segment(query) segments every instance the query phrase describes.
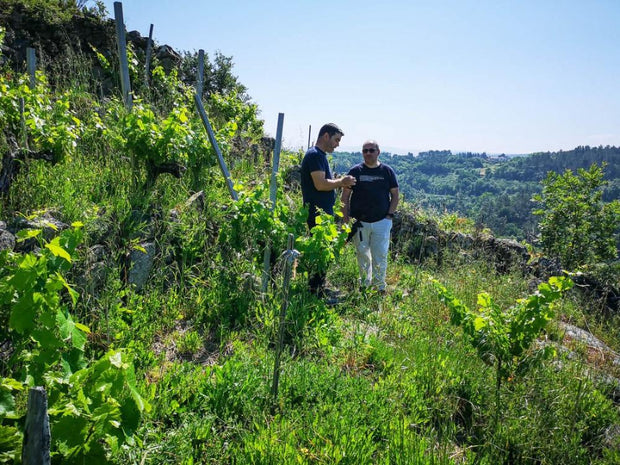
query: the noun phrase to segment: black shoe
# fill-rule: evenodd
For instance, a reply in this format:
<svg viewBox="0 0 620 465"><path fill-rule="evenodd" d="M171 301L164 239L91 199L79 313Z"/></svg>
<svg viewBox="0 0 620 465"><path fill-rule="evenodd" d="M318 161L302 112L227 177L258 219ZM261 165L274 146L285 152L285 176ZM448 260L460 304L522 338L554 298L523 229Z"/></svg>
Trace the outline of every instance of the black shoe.
<svg viewBox="0 0 620 465"><path fill-rule="evenodd" d="M341 299L338 299L340 298L334 296L330 297L328 296L326 296L322 299L326 306L333 306L337 305L341 303Z"/></svg>
<svg viewBox="0 0 620 465"><path fill-rule="evenodd" d="M341 291L336 289L324 288L322 291L322 295L325 297L330 297L337 298L341 296L342 295Z"/></svg>

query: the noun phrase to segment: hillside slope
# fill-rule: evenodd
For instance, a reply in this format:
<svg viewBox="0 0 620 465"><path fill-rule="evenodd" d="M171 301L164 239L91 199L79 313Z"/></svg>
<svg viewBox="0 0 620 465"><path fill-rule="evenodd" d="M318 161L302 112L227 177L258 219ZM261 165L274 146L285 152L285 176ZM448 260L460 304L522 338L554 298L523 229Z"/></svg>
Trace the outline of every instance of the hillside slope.
<svg viewBox="0 0 620 465"><path fill-rule="evenodd" d="M565 291L552 276L564 274L549 260L532 256L523 245L461 228L468 221L453 221L447 230L445 218L406 203L396 219L388 277L389 293L360 292L354 250L336 239L347 233L326 218L324 243L308 241L299 190L289 179L297 154L283 153L275 210L269 198L270 165L259 151L262 133L254 106L240 94L211 91L202 97L239 199L234 202L196 109L192 90L176 74L154 66L150 88L137 86L134 108L127 109L116 86L102 96L98 72L39 74L32 89L29 78L5 66L0 74L0 147L4 159L0 178L7 180L0 207L0 463L20 462L29 387L42 385L48 394L52 463L177 463L526 464L615 464L620 460L620 349L618 312L586 282ZM327 279L341 294L341 302L332 308L307 292L307 278L324 250L333 251ZM285 251L289 233L302 253L293 272L287 266ZM272 248L266 292L261 291L265 247ZM57 58L64 70L82 69L71 54Z"/></svg>

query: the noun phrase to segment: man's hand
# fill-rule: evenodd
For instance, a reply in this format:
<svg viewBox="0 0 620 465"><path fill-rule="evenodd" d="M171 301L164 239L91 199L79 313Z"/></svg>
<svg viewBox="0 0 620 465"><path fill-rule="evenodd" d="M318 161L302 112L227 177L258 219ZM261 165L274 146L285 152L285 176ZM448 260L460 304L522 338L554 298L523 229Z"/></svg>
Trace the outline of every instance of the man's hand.
<svg viewBox="0 0 620 465"><path fill-rule="evenodd" d="M345 188L349 188L355 185L356 183L356 178L350 175L346 175L339 179L341 186Z"/></svg>
<svg viewBox="0 0 620 465"><path fill-rule="evenodd" d="M314 185L317 190L322 191L330 191L335 190L339 188L347 188L355 185L356 181L355 177L348 175L342 177L338 179L327 179L324 171L315 171L311 173L311 177Z"/></svg>

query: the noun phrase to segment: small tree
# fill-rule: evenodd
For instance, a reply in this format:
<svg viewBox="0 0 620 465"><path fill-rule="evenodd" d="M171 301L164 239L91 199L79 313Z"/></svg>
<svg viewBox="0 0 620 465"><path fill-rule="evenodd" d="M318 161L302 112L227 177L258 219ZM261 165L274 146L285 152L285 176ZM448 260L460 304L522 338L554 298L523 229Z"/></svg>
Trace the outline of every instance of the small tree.
<svg viewBox="0 0 620 465"><path fill-rule="evenodd" d="M560 297L574 285L569 277L551 277L548 282L539 284L537 292L517 301L514 305L507 309L501 309L487 292L479 293L477 299L478 310L471 310L436 279L430 279L440 299L450 310L450 319L452 324L462 327L464 334L484 362L494 367L496 374L496 407L495 426L499 423L501 411L500 390L503 382L520 373L524 373L530 365L554 354L555 350L550 346L533 351L532 346L535 340L554 316L554 305Z"/></svg>
<svg viewBox="0 0 620 465"><path fill-rule="evenodd" d="M603 169L594 163L588 170L579 168L577 176L567 169L562 175L550 171L543 183L542 193L533 197L534 201L541 204L541 208L534 210L533 214L541 216L539 227L543 251L547 254L560 259L563 266L569 269L602 261L612 260L617 256L616 239L620 217L620 201L616 200L606 204L602 199L602 189L607 183L603 178Z"/></svg>

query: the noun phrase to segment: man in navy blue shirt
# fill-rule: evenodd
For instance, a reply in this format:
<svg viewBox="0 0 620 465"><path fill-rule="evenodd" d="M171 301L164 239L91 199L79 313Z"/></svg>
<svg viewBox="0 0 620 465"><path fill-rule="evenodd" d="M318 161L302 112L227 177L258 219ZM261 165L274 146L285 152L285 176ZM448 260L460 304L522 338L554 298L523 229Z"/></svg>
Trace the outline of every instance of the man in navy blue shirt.
<svg viewBox="0 0 620 465"><path fill-rule="evenodd" d="M335 190L339 188L351 188L356 182L354 177L348 175L338 179L332 179L332 175L327 158L327 153L331 153L337 148L344 133L335 123L329 123L322 126L318 134L316 144L306 152L301 167L301 183L303 202L309 208L307 222L310 230L316 225L315 221L320 209L333 216L333 209L335 201ZM309 287L311 292L318 295L322 295L324 291L326 272L321 272L310 277Z"/></svg>
<svg viewBox="0 0 620 465"><path fill-rule="evenodd" d="M353 238L355 246L360 273L362 287L375 286L381 293L385 293L386 287L386 272L392 222L399 200L399 190L396 176L392 168L385 164L378 161L380 151L377 142L373 140L368 140L363 145L362 153L364 161L350 169L348 174L356 178L356 183L351 187L344 187L341 197L343 218L346 223L351 217L357 220L359 226Z"/></svg>

